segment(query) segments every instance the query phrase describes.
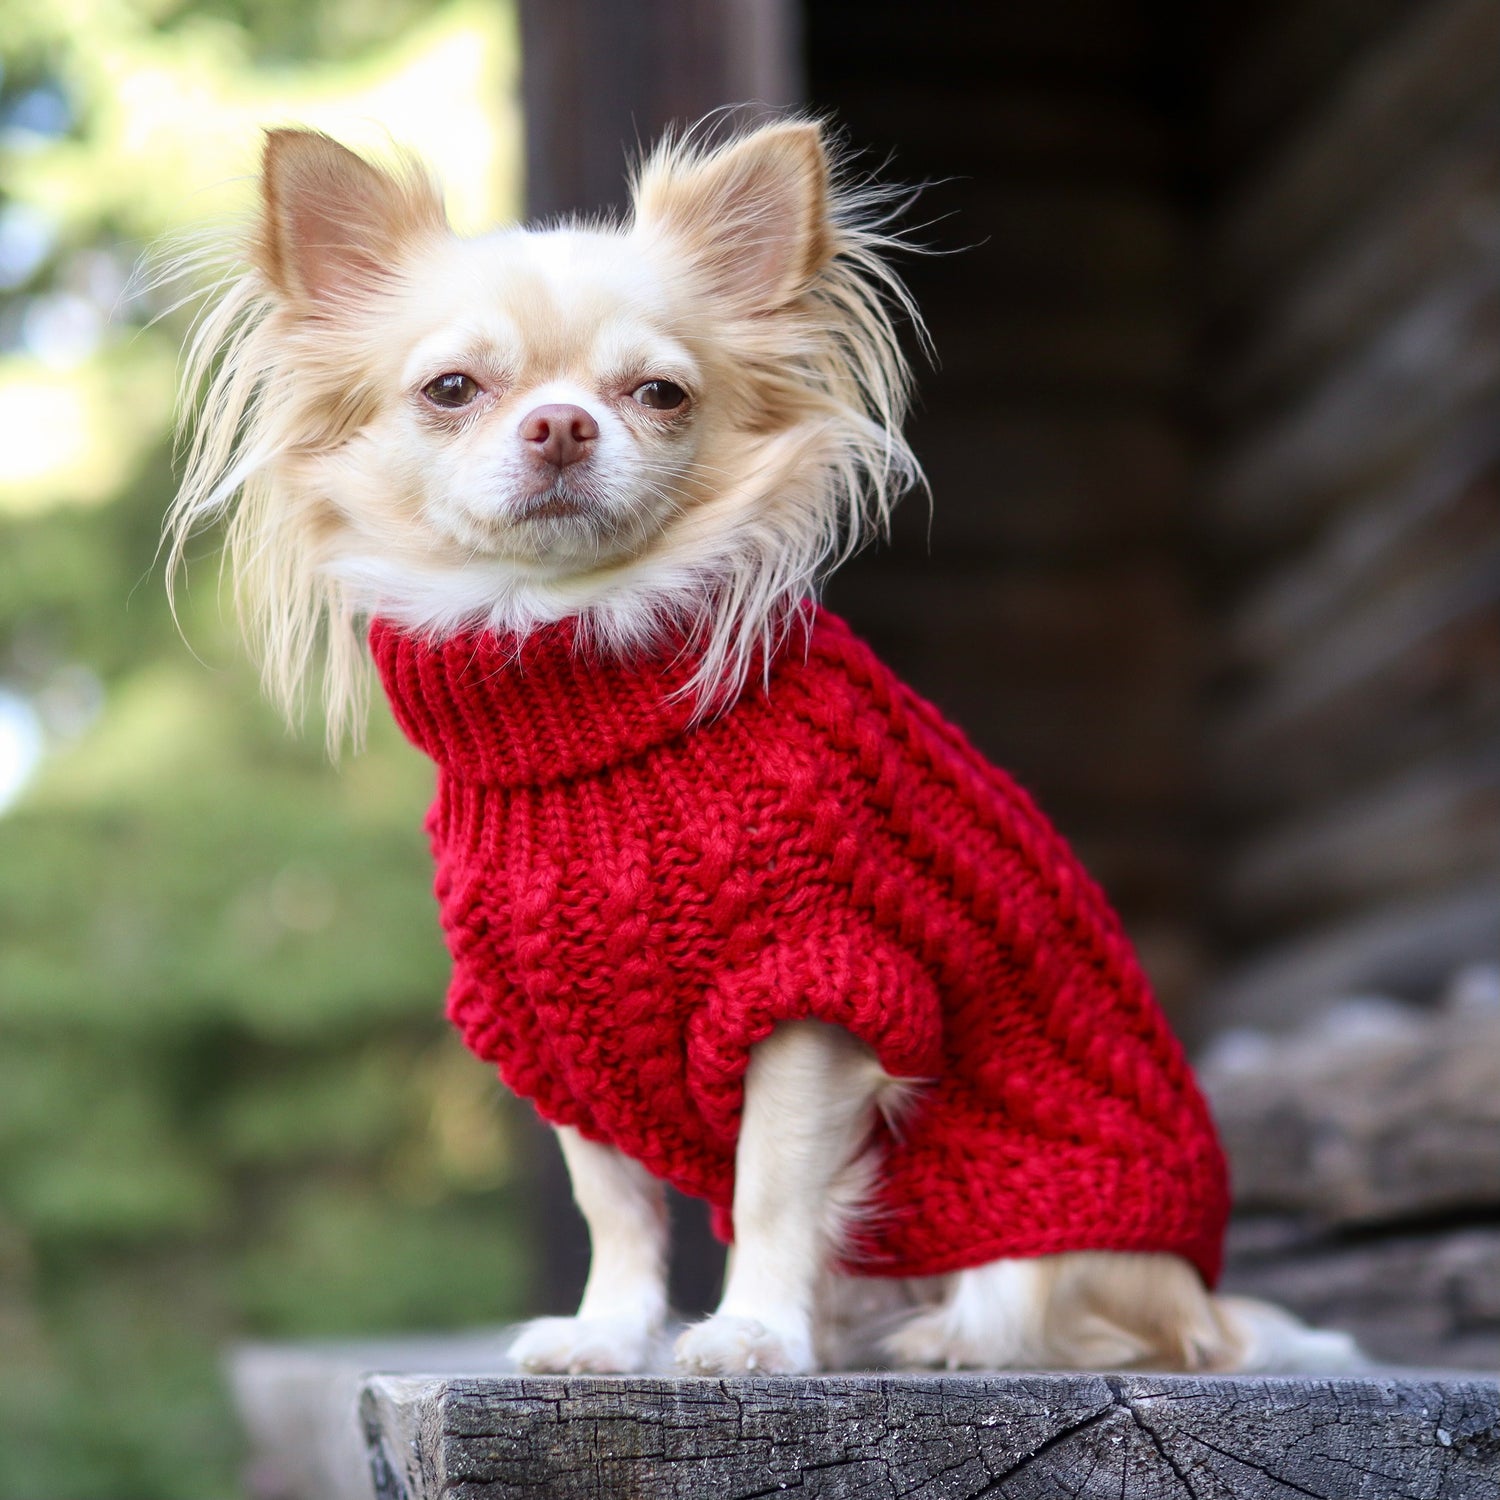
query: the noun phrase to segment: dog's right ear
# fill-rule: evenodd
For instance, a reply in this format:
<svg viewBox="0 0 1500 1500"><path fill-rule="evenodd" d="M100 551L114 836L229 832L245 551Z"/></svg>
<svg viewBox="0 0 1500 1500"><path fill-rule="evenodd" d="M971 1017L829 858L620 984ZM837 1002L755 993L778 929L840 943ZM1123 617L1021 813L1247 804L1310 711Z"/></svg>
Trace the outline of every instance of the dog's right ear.
<svg viewBox="0 0 1500 1500"><path fill-rule="evenodd" d="M437 186L419 166L408 162L399 177L377 168L325 135L310 130L278 129L267 132L262 163L260 224L254 247L255 264L277 293L290 302L313 306L338 303L378 289L414 242L446 231L446 219Z"/></svg>

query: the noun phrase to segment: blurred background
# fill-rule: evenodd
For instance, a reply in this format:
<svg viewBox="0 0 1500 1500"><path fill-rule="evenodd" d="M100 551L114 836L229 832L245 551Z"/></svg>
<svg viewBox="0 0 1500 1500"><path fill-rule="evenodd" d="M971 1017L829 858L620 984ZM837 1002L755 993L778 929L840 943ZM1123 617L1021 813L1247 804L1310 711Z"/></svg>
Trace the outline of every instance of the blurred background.
<svg viewBox="0 0 1500 1500"><path fill-rule="evenodd" d="M132 292L135 262L169 236L246 210L263 125L307 121L355 142L409 141L442 172L454 218L473 229L517 212L519 181L515 16L506 5L391 3L138 4L117 0L6 5L0 27L0 1056L0 1497L199 1499L235 1494L238 1444L217 1364L230 1337L342 1332L512 1318L527 1306L529 1249L516 1230L514 1157L492 1079L445 1036L439 1008L446 977L421 826L430 774L381 715L368 752L332 772L312 731L296 739L264 708L218 596L214 538L206 538L179 637L165 609L155 539L168 495L174 371L187 314L162 316L174 295Z"/></svg>
<svg viewBox="0 0 1500 1500"><path fill-rule="evenodd" d="M430 774L377 711L368 752L331 771L316 726L296 739L264 707L227 622L208 536L177 634L165 607L155 539L170 494L173 369L189 313L131 271L146 250L246 212L262 127L308 122L354 145L409 144L438 168L456 225L620 205L625 158L664 125L740 99L829 110L864 166L925 188L915 237L945 253L904 267L938 346L912 430L936 499L906 506L892 540L839 575L829 596L897 667L1035 792L1119 906L1174 1020L1197 1047L1230 1029L1270 1045L1350 996L1378 995L1390 1017L1491 1014L1481 966L1500 960L1500 0L1268 0L1254 7L1115 0L988 6L872 0L454 0L8 0L0 9L0 1500L167 1500L235 1495L239 1454L216 1362L229 1341L454 1326L565 1308L581 1277L580 1234L544 1138L448 1034L421 819ZM1434 1201L1378 1205L1419 1261L1436 1220L1463 1227L1471 1284L1500 1286L1494 1183ZM1500 1295L1461 1297L1437 1284L1479 1352L1500 1348ZM677 1284L685 1306L710 1296L713 1264L700 1253ZM1324 1236L1371 1234L1368 1195ZM1291 1213L1267 1187L1261 1230Z"/></svg>

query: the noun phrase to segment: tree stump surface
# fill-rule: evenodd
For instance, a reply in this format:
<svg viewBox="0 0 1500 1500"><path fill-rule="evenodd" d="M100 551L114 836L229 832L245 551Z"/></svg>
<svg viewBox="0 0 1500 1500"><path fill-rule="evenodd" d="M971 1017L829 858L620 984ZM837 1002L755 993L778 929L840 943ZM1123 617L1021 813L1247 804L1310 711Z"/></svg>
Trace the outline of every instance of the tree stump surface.
<svg viewBox="0 0 1500 1500"><path fill-rule="evenodd" d="M683 1500L761 1500L787 1492L843 1500L1055 1500L1221 1500L1343 1500L1493 1500L1500 1492L1500 1380L1479 1376L1395 1372L1361 1377L1207 1377L1148 1375L888 1375L750 1378L373 1376L363 1388L361 1414L378 1500L601 1500L604 1496Z"/></svg>

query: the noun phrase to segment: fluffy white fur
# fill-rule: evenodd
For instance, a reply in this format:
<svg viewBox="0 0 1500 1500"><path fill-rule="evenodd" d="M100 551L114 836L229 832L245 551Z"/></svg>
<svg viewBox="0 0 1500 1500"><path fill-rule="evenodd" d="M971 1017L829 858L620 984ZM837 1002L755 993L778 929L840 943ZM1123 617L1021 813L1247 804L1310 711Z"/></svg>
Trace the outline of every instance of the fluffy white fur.
<svg viewBox="0 0 1500 1500"><path fill-rule="evenodd" d="M694 688L706 708L741 685L751 664L824 571L879 527L918 471L900 432L909 382L888 308L906 296L883 260L882 195L869 188L833 189L818 127L786 123L713 152L689 140L665 143L638 171L627 224L505 230L467 241L448 232L435 186L414 163L385 173L313 132L273 131L264 158L262 216L247 272L231 282L189 346L187 387L207 387L181 490L167 523L171 577L199 525L231 513L228 546L241 613L271 696L293 714L320 654L330 743L361 725L367 694L358 623L374 612L437 636L474 624L520 633L572 615L608 649L630 650L669 625L688 628L703 664ZM590 413L602 431L588 470L587 515L528 521L515 512L527 458L514 434L519 417L558 395ZM483 407L447 423L422 406L425 382L458 370L483 382ZM646 378L667 378L688 391L688 409L668 422L644 414L628 391Z"/></svg>
<svg viewBox="0 0 1500 1500"><path fill-rule="evenodd" d="M359 626L375 612L436 638L473 625L521 633L573 615L605 650L631 650L670 626L687 630L702 661L692 688L705 712L734 691L823 573L880 526L918 470L899 432L909 385L890 310L916 315L886 263L881 193L839 184L819 125L792 120L709 146L691 138L662 145L639 170L626 223L505 230L467 241L449 232L435 185L415 163L379 169L315 132L275 131L267 139L258 223L243 272L230 278L189 348L188 391L203 393L183 487L166 525L172 577L197 526L226 517L235 592L270 693L291 713L320 667L331 743L360 723L367 689ZM782 1027L754 1051L748 1071L734 1205L738 1239L720 1309L677 1341L677 1362L694 1372L793 1371L875 1358L928 1366L1338 1367L1356 1357L1347 1339L1312 1333L1273 1309L1209 1296L1190 1267L1168 1256L1083 1254L1006 1262L919 1283L856 1281L831 1272L842 1233L859 1213L880 1168L864 1148L876 1110L894 1113L915 1085L889 1078L847 1033L811 1022ZM564 1129L561 1140L593 1244L593 1266L578 1316L532 1323L514 1346L518 1362L535 1370L638 1370L651 1362L666 1313L663 1189L633 1161ZM549 447L536 434L567 430L574 440Z"/></svg>

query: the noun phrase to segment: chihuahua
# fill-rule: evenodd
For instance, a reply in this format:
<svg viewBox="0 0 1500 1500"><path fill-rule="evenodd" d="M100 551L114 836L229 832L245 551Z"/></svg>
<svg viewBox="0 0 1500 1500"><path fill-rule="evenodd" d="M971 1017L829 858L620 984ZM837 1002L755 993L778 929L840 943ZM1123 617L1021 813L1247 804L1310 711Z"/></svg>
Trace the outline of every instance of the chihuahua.
<svg viewBox="0 0 1500 1500"><path fill-rule="evenodd" d="M370 648L402 728L438 762L439 795L429 822L455 976L449 1008L469 1044L555 1124L593 1250L578 1315L526 1324L511 1352L528 1370L630 1372L652 1364L667 1322L664 1179L709 1200L732 1249L721 1306L675 1341L677 1365L693 1373L792 1372L873 1362L926 1367L1336 1368L1356 1359L1352 1345L1261 1304L1212 1294L1228 1197L1208 1113L1104 901L1026 797L814 602L821 579L881 526L920 472L900 432L910 386L894 318L921 322L889 264L891 195L840 170L821 124L797 119L662 144L637 171L625 221L514 228L467 240L449 230L437 187L416 162L377 166L310 130L269 132L247 269L227 279L189 347L187 388L206 391L167 534L171 580L196 527L227 516L230 571L269 694L292 712L318 669L332 744L363 722Z"/></svg>

